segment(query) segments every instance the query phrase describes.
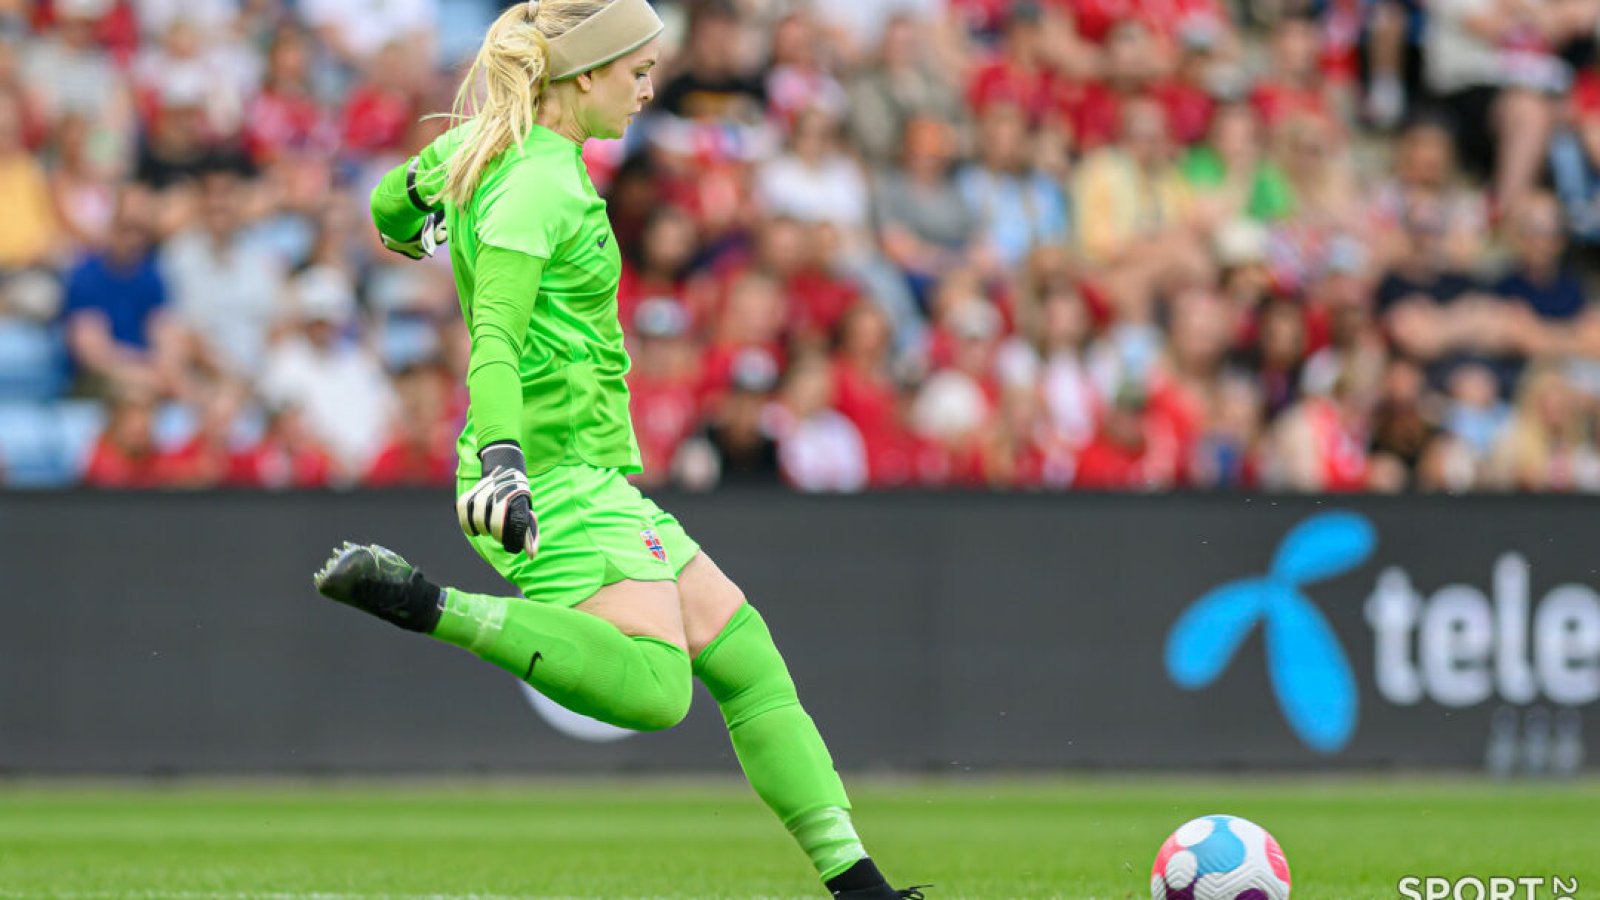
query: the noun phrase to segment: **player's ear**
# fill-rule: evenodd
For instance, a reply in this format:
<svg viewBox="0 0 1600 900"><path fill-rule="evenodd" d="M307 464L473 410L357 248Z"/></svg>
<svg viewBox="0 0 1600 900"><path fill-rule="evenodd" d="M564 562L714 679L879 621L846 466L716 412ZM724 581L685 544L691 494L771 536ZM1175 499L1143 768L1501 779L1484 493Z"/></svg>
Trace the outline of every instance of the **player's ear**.
<svg viewBox="0 0 1600 900"><path fill-rule="evenodd" d="M594 82L593 72L586 72L578 74L574 80L577 87L582 91L586 93L592 90Z"/></svg>

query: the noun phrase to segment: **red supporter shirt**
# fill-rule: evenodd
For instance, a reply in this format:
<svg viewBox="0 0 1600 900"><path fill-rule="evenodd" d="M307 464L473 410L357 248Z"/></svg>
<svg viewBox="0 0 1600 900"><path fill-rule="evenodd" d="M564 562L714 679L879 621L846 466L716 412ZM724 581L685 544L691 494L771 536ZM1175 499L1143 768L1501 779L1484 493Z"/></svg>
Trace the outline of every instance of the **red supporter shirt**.
<svg viewBox="0 0 1600 900"><path fill-rule="evenodd" d="M1005 102L1014 104L1023 110L1030 122L1037 123L1051 110L1054 78L1050 70L1041 67L1026 71L1003 57L980 66L969 82L967 96L970 107L979 113L992 103Z"/></svg>
<svg viewBox="0 0 1600 900"><path fill-rule="evenodd" d="M352 93L344 110L342 134L345 151L358 154L398 149L403 142L414 117L413 104L409 96L378 85L363 85Z"/></svg>
<svg viewBox="0 0 1600 900"><path fill-rule="evenodd" d="M458 458L451 447L421 448L398 438L390 441L374 459L362 481L366 485L372 487L426 486L445 486L453 484Z"/></svg>
<svg viewBox="0 0 1600 900"><path fill-rule="evenodd" d="M679 445L697 424L698 408L695 384L689 380L676 381L650 378L636 372L630 374L629 382L631 418L646 472L663 472L668 469Z"/></svg>

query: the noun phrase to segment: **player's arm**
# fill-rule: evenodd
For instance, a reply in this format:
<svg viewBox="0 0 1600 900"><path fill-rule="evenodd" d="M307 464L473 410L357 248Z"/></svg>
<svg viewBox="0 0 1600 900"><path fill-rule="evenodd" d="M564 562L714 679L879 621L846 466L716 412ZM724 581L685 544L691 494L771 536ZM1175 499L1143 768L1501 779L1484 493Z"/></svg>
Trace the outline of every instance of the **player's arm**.
<svg viewBox="0 0 1600 900"><path fill-rule="evenodd" d="M458 144L454 136L447 133L414 156L385 174L371 194L370 205L373 221L386 248L414 259L432 255L437 246L447 239L441 193L445 177L444 163L450 149Z"/></svg>
<svg viewBox="0 0 1600 900"><path fill-rule="evenodd" d="M478 251L475 269L475 287L470 313L471 346L467 382L483 476L475 486L457 499L458 518L467 534L492 534L509 553L525 550L531 558L537 551L538 531L532 512L524 457L519 441L523 401L520 368L523 345L546 263L543 258L482 243Z"/></svg>

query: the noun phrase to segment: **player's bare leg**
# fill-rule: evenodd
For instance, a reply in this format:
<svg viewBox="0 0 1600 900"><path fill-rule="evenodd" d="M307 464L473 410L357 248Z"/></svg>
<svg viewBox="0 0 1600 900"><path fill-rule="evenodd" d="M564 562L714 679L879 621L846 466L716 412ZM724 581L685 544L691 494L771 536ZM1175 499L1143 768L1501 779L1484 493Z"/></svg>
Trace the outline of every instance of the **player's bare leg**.
<svg viewBox="0 0 1600 900"><path fill-rule="evenodd" d="M867 854L851 823L849 799L815 724L801 705L792 680L763 620L738 587L702 551L679 574L678 589L694 673L706 685L720 706L736 753L752 787L797 840L834 897L868 900L921 897L917 889L893 890Z"/></svg>

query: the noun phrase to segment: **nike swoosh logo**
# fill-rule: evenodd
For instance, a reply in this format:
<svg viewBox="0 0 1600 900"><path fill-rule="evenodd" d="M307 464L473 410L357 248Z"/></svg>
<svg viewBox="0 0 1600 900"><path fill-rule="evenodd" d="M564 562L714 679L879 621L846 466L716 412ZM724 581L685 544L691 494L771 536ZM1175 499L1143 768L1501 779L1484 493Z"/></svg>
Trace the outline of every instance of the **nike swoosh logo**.
<svg viewBox="0 0 1600 900"><path fill-rule="evenodd" d="M601 249L605 248L609 240L609 234L598 239L597 243L597 247Z"/></svg>
<svg viewBox="0 0 1600 900"><path fill-rule="evenodd" d="M536 664L542 657L542 652L536 651L532 656L528 667L524 675L522 680L526 681L530 678Z"/></svg>

